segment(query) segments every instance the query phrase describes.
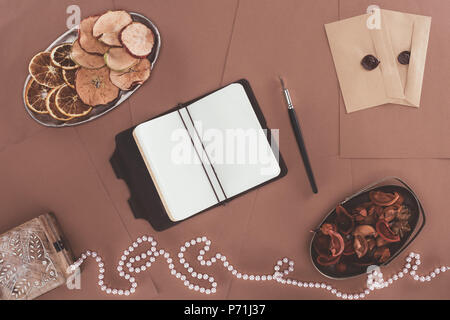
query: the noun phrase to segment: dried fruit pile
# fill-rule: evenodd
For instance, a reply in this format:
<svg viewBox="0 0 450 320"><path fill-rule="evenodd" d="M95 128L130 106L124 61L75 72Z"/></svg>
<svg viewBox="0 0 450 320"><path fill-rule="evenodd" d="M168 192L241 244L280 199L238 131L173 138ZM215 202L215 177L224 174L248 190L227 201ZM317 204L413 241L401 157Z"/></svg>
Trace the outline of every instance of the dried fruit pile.
<svg viewBox="0 0 450 320"><path fill-rule="evenodd" d="M118 98L121 90L131 90L135 85L144 83L150 76L151 65L147 57L152 51L154 43L154 34L148 27L139 22L134 22L128 12L122 10L118 11L109 11L100 16L91 16L81 21L79 28L78 38L72 43L63 43L54 48L49 52L40 52L33 57L29 65L29 72L32 78L27 84L25 92L25 102L29 109L38 114L47 114L57 121L66 121L87 115L97 106L106 105Z"/></svg>
<svg viewBox="0 0 450 320"><path fill-rule="evenodd" d="M341 205L337 207L332 219L326 221L317 232L313 243L313 247L317 255L316 261L319 265L333 267L336 274L346 274L349 268L356 266L363 267L371 265L377 265L387 261L394 252L392 246L398 243L412 230L408 222L411 216L410 208L404 203L404 197L398 192L388 193L380 191L371 191L369 195L370 201L362 203L348 210Z"/></svg>

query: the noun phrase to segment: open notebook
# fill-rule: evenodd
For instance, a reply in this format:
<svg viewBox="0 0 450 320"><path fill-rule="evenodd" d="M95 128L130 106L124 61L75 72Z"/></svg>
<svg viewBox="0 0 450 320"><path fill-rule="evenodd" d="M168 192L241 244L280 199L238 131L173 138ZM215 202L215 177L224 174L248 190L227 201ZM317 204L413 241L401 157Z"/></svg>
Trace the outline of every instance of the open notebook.
<svg viewBox="0 0 450 320"><path fill-rule="evenodd" d="M278 148L272 147L244 87L239 81L218 90L192 103L138 125L133 131L133 136L166 212L171 221L180 221L280 176L281 170L278 160Z"/></svg>

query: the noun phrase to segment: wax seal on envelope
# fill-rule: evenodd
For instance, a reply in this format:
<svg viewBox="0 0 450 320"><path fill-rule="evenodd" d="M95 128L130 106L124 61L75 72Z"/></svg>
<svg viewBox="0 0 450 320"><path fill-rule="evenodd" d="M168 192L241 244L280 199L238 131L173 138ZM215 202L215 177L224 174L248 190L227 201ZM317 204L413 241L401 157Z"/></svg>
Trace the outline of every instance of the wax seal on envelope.
<svg viewBox="0 0 450 320"><path fill-rule="evenodd" d="M431 21L430 17L374 8L378 11L376 17L379 23L369 24L374 18L373 13L369 13L331 23L325 25L327 35L342 93L346 108L348 113L388 103L419 107ZM367 59L367 55L375 58Z"/></svg>

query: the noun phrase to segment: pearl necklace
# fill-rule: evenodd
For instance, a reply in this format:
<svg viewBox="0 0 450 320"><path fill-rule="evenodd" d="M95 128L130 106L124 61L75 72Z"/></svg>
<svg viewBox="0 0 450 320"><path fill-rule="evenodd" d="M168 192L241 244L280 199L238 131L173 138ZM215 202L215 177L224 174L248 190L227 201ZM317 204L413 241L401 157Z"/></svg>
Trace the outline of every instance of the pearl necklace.
<svg viewBox="0 0 450 320"><path fill-rule="evenodd" d="M69 267L74 271L89 257L94 258L99 267L98 284L100 289L108 294L128 296L136 291L137 283L135 279L131 274L138 274L147 270L156 260L160 256L166 259L171 275L182 281L188 289L209 295L217 291L217 283L213 277L208 274L196 272L192 266L185 260L184 255L188 248L203 243L203 247L199 252L197 259L202 266L210 266L215 263L221 263L235 278L250 281L275 281L281 284L303 288L313 288L326 290L338 298L354 300L364 298L376 289L386 288L407 275L420 282L427 282L450 269L450 266L443 266L434 270L427 275L420 276L416 273L421 262L419 253L410 253L402 270L385 281L379 267L372 270L368 275L365 291L357 293L344 293L328 284L320 282L310 282L287 278L288 274L294 271L294 262L287 257L277 261L272 274L250 274L239 272L227 259L225 255L217 253L206 261L204 256L210 249L211 241L204 236L186 242L180 249L178 256L179 262L190 276L176 270L169 252L163 249L158 250L156 241L151 236L143 236L138 238L123 253L117 267L119 275L129 281L130 287L126 290L108 287L104 281L104 264L102 258L95 252L87 250L83 255ZM150 249L143 253L129 257L137 248L146 242L151 245ZM209 281L209 285L204 287L191 282L189 278Z"/></svg>

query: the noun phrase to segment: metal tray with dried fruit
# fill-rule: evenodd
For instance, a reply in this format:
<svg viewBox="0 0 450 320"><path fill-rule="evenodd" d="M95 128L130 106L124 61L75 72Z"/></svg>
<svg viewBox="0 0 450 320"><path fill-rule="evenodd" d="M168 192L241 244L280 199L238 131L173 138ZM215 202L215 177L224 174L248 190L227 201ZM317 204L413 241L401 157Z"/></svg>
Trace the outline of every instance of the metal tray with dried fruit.
<svg viewBox="0 0 450 320"><path fill-rule="evenodd" d="M43 51L35 55L31 60L29 66L30 73L25 82L23 92L23 97L25 108L29 115L40 124L49 127L64 127L77 125L94 120L117 107L139 89L148 78L157 60L161 45L161 37L158 29L155 24L146 17L141 14L120 10L109 11L99 16L90 16L82 20L79 27L77 26L65 32ZM143 35L143 41L139 41L138 35L133 36L134 27L129 29L123 39L125 43L121 42L121 32L128 25L138 25L140 29L136 31ZM139 52L139 57L133 56L129 50ZM73 97L73 101L69 101L69 97Z"/></svg>
<svg viewBox="0 0 450 320"><path fill-rule="evenodd" d="M385 266L395 259L417 236L425 225L425 214L421 202L410 187L400 179L395 177L387 177L380 181L366 187L343 201L326 216L314 233L311 243L310 251L313 264L323 275L335 279L346 279L366 273L370 266Z"/></svg>

